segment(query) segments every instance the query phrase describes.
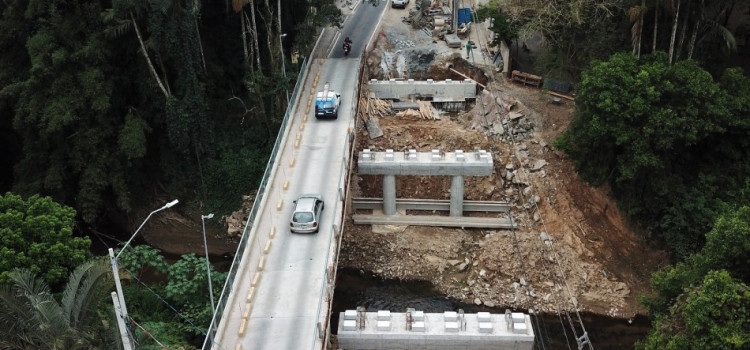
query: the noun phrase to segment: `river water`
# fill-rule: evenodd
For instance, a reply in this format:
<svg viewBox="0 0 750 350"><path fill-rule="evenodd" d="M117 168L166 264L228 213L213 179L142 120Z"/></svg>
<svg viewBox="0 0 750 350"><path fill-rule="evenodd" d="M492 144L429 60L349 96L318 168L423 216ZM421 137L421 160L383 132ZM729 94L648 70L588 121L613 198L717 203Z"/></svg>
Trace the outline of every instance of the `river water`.
<svg viewBox="0 0 750 350"><path fill-rule="evenodd" d="M387 310L394 312L405 312L407 307L433 313L462 309L469 314L482 311L500 314L505 313L506 307L489 308L483 305L479 306L448 298L436 292L429 282L388 280L379 278L367 272L348 269L341 269L338 273L331 318L333 334L337 334L338 313L361 306L366 307L368 311ZM636 341L645 337L650 328L649 320L641 315L631 320L615 318L597 314L581 313L581 319L587 331L593 348L610 350L633 349ZM547 350L556 350L579 349L570 324L574 324L576 335L581 336L582 332L576 313L563 315L542 313L531 318L537 338L536 349ZM511 311L527 312L527 310L512 310ZM589 349L585 345L582 349Z"/></svg>

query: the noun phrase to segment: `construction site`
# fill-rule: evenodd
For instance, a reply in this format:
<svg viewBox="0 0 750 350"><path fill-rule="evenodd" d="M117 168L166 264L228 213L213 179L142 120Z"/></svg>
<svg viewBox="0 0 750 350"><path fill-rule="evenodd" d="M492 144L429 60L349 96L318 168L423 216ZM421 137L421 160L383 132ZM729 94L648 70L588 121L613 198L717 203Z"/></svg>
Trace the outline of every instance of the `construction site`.
<svg viewBox="0 0 750 350"><path fill-rule="evenodd" d="M374 48L365 53L366 69L356 123L356 152L423 153L485 150L491 154L494 166L490 175L463 177L463 200L507 203L512 227L500 228L390 223L358 223L354 216L382 214L379 210L353 204L339 260L339 267L371 272L380 278L407 281L427 281L444 296L474 305L558 314L586 312L630 321L644 311L637 297L649 291L650 273L668 261L662 253L648 246L644 234L631 228L605 188L595 188L580 180L566 156L553 148L554 139L567 127L575 111L575 93L543 85L543 77L513 69L506 48L488 46L491 36L486 23L461 24L465 32L446 35L435 25L447 22L439 16L451 11L433 3L427 10L412 3L405 10L387 9ZM451 176L395 175L395 195L396 199L451 200ZM453 100L423 93L417 88L411 93L384 93L376 86L385 82L409 85L472 81L476 86L475 96ZM383 177L354 169L349 191L350 200L386 197ZM398 216L436 216L435 223L454 214L447 209L424 210L398 209ZM465 217L497 217L495 212L464 212ZM465 49L468 41L474 43L471 50ZM450 42L454 34L461 44Z"/></svg>
<svg viewBox="0 0 750 350"><path fill-rule="evenodd" d="M555 149L553 140L568 127L576 108L573 85L528 72L529 66L520 66L517 62L529 62L542 47L529 40L523 50L489 45L492 35L486 22L465 21L452 26L453 6L444 3L412 1L403 9L387 8L372 44L363 54L364 65L354 131L356 135L343 238L338 268L401 283L428 283L431 293L500 314L509 309L543 316L569 327L570 337L583 337L583 319L597 318L600 327L606 322L608 329L599 333L599 348L628 348L649 329L637 297L649 292L650 273L669 263L665 254L649 245L647 234L631 227L605 188L595 188L581 180L565 154ZM491 172L475 176L450 176L362 171L359 164L366 152L376 159L451 157L463 152L486 152L491 159ZM246 216L241 210L225 219L231 235L240 233ZM455 190L460 186L463 212L456 213ZM503 221L503 225L454 224L458 221L467 222ZM352 11L360 2L341 2L342 12ZM384 217L405 218L406 222L380 220ZM441 93L441 85L452 85L448 94ZM488 205L503 208L487 211Z"/></svg>

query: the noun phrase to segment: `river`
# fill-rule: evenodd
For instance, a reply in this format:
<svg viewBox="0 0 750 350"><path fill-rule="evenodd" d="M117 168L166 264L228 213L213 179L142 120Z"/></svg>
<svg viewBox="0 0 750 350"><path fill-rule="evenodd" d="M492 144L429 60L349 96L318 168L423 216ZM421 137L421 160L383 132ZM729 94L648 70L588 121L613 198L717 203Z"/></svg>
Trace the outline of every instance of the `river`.
<svg viewBox="0 0 750 350"><path fill-rule="evenodd" d="M437 293L429 282L388 280L379 278L368 272L346 269L341 269L338 273L331 318L333 334L337 333L338 316L340 312L360 306L366 307L368 311L387 310L394 312L403 312L409 307L432 313L462 309L468 313L484 311L494 313L505 313L506 307L489 308L483 305L479 306L460 302ZM639 316L631 320L608 317L609 316L587 313L582 313L581 318L594 348L613 350L633 349L636 341L645 337L650 329L650 322L647 317ZM534 327L537 337L536 349L545 350L558 350L579 349L569 323L575 324L577 336L582 334L576 313L570 314L570 319L565 315L542 313L535 317ZM511 310L525 312L529 310Z"/></svg>

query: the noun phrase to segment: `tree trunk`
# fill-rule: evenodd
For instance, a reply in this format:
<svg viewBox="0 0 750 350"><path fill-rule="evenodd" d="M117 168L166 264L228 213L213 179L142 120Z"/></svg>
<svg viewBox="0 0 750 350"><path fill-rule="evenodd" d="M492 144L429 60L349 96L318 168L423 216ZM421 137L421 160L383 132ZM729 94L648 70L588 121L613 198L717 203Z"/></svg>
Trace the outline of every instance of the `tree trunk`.
<svg viewBox="0 0 750 350"><path fill-rule="evenodd" d="M251 12L252 32L254 43L254 52L257 66L257 70L261 70L261 65L260 54L257 30L257 24L256 24L254 0L250 0L251 8Z"/></svg>
<svg viewBox="0 0 750 350"><path fill-rule="evenodd" d="M645 0L642 0L639 16L638 32L637 53L636 57L640 59L642 38L643 26L646 5Z"/></svg>
<svg viewBox="0 0 750 350"><path fill-rule="evenodd" d="M659 1L656 1L655 4L654 13L655 11L654 21L653 40L652 49L652 53L656 53L657 39L658 18L659 10Z"/></svg>
<svg viewBox="0 0 750 350"><path fill-rule="evenodd" d="M272 46L275 41L272 36L273 31L272 29L273 25L272 23L273 19L273 15L270 7L269 0L265 0L265 9L266 11L265 16L261 16L261 20L262 19L266 27L266 33L267 37L266 41L268 48L269 57L271 57L271 68L274 69L274 58L273 60L274 52Z"/></svg>
<svg viewBox="0 0 750 350"><path fill-rule="evenodd" d="M142 52L147 62L147 64L152 75L155 79L159 87L163 93L165 97L169 97L170 95L164 86L156 71L152 62L147 52L141 35L138 26L132 13L130 13L131 20L136 32L139 43L141 47Z"/></svg>
<svg viewBox="0 0 750 350"><path fill-rule="evenodd" d="M681 29L680 37L678 45L676 50L675 57L675 61L678 61L683 51L684 43L687 29L688 25L689 27L690 13L692 1L691 0L687 0L687 5L683 22L684 23Z"/></svg>
<svg viewBox="0 0 750 350"><path fill-rule="evenodd" d="M680 4L681 6L681 0L677 0L677 6L675 16L673 23L672 31L671 36L669 52L669 61L670 65L673 62L674 48L678 24L679 16Z"/></svg>
<svg viewBox="0 0 750 350"><path fill-rule="evenodd" d="M202 45L201 37L198 25L197 19L195 17L194 20L195 28L199 46L204 74L207 74L206 61L205 62L204 51Z"/></svg>
<svg viewBox="0 0 750 350"><path fill-rule="evenodd" d="M241 24L241 37L243 45L244 60L244 64L248 67L250 61L249 52L247 42L247 34L246 36L247 27L246 18L243 10L240 14Z"/></svg>
<svg viewBox="0 0 750 350"><path fill-rule="evenodd" d="M283 45L281 39L282 32L281 19L281 0L277 0L277 26L278 32L277 37L279 37L280 52L284 51L283 50ZM283 72L284 68L284 56L285 55L281 54L282 66L282 74L285 75L285 72Z"/></svg>
<svg viewBox="0 0 750 350"><path fill-rule="evenodd" d="M157 62L160 67L162 71L162 78L164 82L167 92L171 95L171 89L168 83L166 69L163 62L161 55L160 56L157 52L156 56Z"/></svg>
<svg viewBox="0 0 750 350"><path fill-rule="evenodd" d="M692 31L691 38L689 44L687 58L689 61L692 57L697 38L697 33L701 24L704 7L704 0L700 0L700 9L699 13L700 15L697 19L693 29Z"/></svg>

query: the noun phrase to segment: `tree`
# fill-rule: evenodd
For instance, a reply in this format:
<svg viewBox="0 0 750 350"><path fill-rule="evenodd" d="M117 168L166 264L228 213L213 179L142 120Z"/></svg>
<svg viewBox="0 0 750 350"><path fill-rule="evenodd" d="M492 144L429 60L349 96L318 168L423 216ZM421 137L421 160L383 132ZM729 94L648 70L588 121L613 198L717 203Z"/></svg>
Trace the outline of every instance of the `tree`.
<svg viewBox="0 0 750 350"><path fill-rule="evenodd" d="M642 302L648 309L650 314L657 315L665 314L673 304L684 291L700 283L711 270L725 270L735 278L745 281L750 280L749 258L750 254L750 207L744 206L736 210L729 212L719 217L710 232L706 234L706 244L700 251L687 257L685 260L652 275L651 284L655 295L642 298Z"/></svg>
<svg viewBox="0 0 750 350"><path fill-rule="evenodd" d="M14 192L25 195L40 194L49 195L64 203L74 203L85 221L92 222L97 218L107 197L123 209L129 209L128 179L126 172L128 160L138 158L138 154L128 154L111 141L119 137L126 114L114 112L111 98L115 86L113 69L107 62L110 57L111 47L103 35L104 29L100 17L102 9L98 1L66 1L56 0L45 2L34 1L13 3L11 10L2 12L5 17L20 12L24 14L24 24L16 34L21 36L28 59L20 72L18 66L4 67L12 70L0 75L13 74L18 78L0 88L0 95L12 102L14 117L13 126L22 143L23 151L15 168Z"/></svg>
<svg viewBox="0 0 750 350"><path fill-rule="evenodd" d="M11 284L0 288L0 339L0 346L9 349L71 350L80 349L109 349L116 348L118 340L116 330L104 328L102 321L97 315L96 309L99 304L111 299L104 289L100 288L107 281L111 271L107 262L103 259L87 261L80 265L71 273L59 299L55 298L46 282L28 269L16 269L7 274ZM108 323L114 328L113 312Z"/></svg>
<svg viewBox="0 0 750 350"><path fill-rule="evenodd" d="M631 29L631 38L633 49L633 53L636 57L640 57L641 53L641 48L643 33L643 29L644 19L647 13L646 1L642 0L641 5L632 7L628 11L630 19L634 23Z"/></svg>
<svg viewBox="0 0 750 350"><path fill-rule="evenodd" d="M185 345L196 339L203 337L211 321L211 304L207 296L208 283L205 260L192 254L183 255L173 264L167 265L159 250L145 245L140 245L126 251L121 255L122 268L140 280L141 271L151 269L152 275L165 282L143 288L136 284L124 286L129 307L129 313L132 318L139 321L154 337L171 345ZM212 284L214 295L219 296L227 274L215 271L211 266ZM155 345L143 332L137 332L144 348Z"/></svg>
<svg viewBox="0 0 750 350"><path fill-rule="evenodd" d="M706 236L706 244L700 251L687 257L684 261L653 274L651 282L654 295L641 298L641 302L645 305L654 321L651 333L639 346L640 349L744 349L750 345L750 326L748 322L750 310L750 292L746 283L750 278L750 271L748 267L750 252L750 207L743 206L719 217L712 229Z"/></svg>
<svg viewBox="0 0 750 350"><path fill-rule="evenodd" d="M168 280L165 289L167 297L181 307L181 312L195 323L201 325L205 325L205 328L201 327L201 329L207 329L211 319L211 313L210 302L206 297L206 292L208 288L208 279L206 273L206 267L204 259L199 258L192 254L182 255L180 260L170 266ZM227 277L227 273L220 273L211 268L211 276L214 295L220 295L222 286ZM186 326L185 331L195 333L196 329Z"/></svg>
<svg viewBox="0 0 750 350"><path fill-rule="evenodd" d="M58 204L48 197L32 196L25 201L19 196L7 192L4 196L0 196L0 256L0 284L9 283L12 271L17 268L25 268L35 274L39 274L47 283L54 284L62 282L72 269L86 260L89 256L88 250L91 244L89 237L73 237L74 219L77 213L72 208Z"/></svg>
<svg viewBox="0 0 750 350"><path fill-rule="evenodd" d="M490 30L496 34L493 39L490 45L495 46L500 44L500 41L504 41L506 45L510 46L511 42L517 39L519 35L519 32L524 23L524 19L513 18L503 12L497 1L494 1L480 6L476 12L477 21L485 21L488 17L492 19Z"/></svg>
<svg viewBox="0 0 750 350"><path fill-rule="evenodd" d="M637 348L645 350L668 349L682 350L717 349L747 349L750 345L750 288L744 283L733 279L726 270L710 271L698 286L689 288L681 294L667 315L658 316L649 335Z"/></svg>
<svg viewBox="0 0 750 350"><path fill-rule="evenodd" d="M658 236L666 241L673 252L683 257L698 250L703 243L703 234L709 230L725 202L733 202L746 177L750 175L750 164L742 159L750 155L750 146L742 133L750 132L749 99L740 92L747 91L750 82L729 69L718 83L693 61L679 61L671 65L663 53L637 58L630 54L615 54L606 62L595 62L583 75L576 101L578 110L570 126L554 143L570 155L582 177L595 185L608 184L622 207L631 216L650 229L655 229Z"/></svg>

